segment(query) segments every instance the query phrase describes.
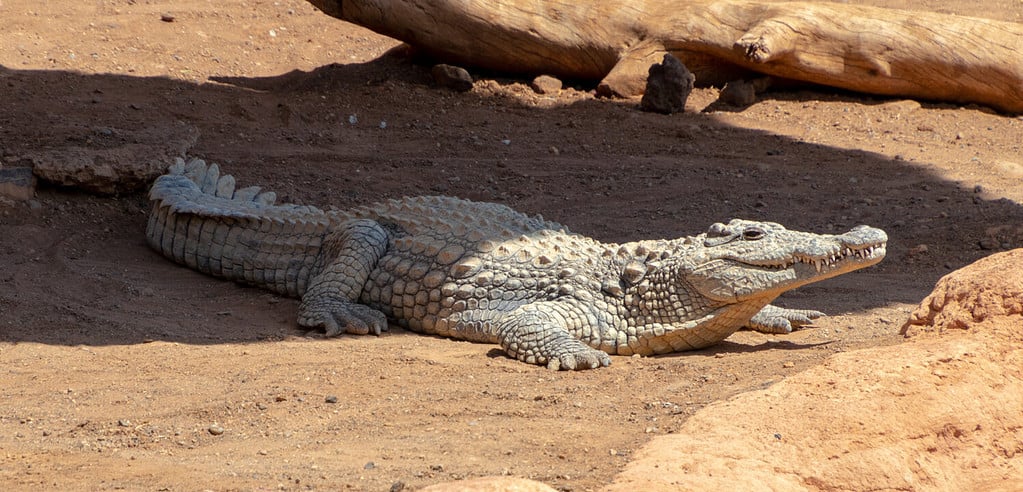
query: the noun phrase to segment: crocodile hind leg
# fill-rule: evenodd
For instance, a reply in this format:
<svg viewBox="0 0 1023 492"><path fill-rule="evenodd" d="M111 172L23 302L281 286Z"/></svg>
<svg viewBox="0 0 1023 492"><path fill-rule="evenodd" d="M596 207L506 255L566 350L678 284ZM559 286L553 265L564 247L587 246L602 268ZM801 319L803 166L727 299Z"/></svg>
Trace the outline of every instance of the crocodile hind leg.
<svg viewBox="0 0 1023 492"><path fill-rule="evenodd" d="M800 310L783 308L768 304L752 317L746 325L747 328L764 333L780 334L789 333L805 325L811 324L813 320L825 316L825 313L814 310Z"/></svg>
<svg viewBox="0 0 1023 492"><path fill-rule="evenodd" d="M303 296L299 311L299 325L309 328L323 328L328 338L345 332L355 334L379 334L387 329L387 318L382 312L357 303L369 276L379 259L387 249L388 234L377 222L370 220L355 220L346 223L326 237L324 241L323 269L311 279L309 287Z"/></svg>
<svg viewBox="0 0 1023 492"><path fill-rule="evenodd" d="M527 304L519 307L501 317L497 325L498 341L508 355L524 362L546 366L553 370L575 370L592 369L609 366L611 359L607 353L591 348L569 331L587 332L595 330L599 332L599 327L593 325L596 317L589 315L581 308L565 302L552 301Z"/></svg>

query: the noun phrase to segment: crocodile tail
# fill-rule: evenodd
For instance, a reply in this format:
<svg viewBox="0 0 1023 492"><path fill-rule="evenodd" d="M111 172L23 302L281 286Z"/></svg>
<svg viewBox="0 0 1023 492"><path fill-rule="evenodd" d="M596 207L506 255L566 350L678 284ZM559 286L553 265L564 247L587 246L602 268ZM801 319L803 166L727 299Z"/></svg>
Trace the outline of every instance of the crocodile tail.
<svg viewBox="0 0 1023 492"><path fill-rule="evenodd" d="M150 190L151 210L146 234L148 244L171 260L206 274L268 289L284 295L299 297L304 293L309 280L313 275L323 239L331 227L330 216L315 207L291 205L274 205L277 196L272 192L260 192L260 187L236 188L234 176L221 175L217 165L194 159L187 162L178 158L165 175L158 177Z"/></svg>

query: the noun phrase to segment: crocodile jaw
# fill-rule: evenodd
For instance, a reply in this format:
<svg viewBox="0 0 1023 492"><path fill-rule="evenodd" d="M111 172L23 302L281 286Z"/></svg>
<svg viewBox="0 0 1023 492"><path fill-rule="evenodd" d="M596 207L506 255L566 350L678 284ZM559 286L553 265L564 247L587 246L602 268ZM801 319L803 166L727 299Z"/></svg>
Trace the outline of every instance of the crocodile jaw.
<svg viewBox="0 0 1023 492"><path fill-rule="evenodd" d="M746 254L748 250L738 254L732 251L716 252L709 248L703 259L685 275L686 281L707 298L724 303L736 303L754 299L767 302L788 290L877 264L886 256L887 235L879 229L862 226L842 235L818 235L793 231L783 231L779 233L792 242L782 252L773 254Z"/></svg>

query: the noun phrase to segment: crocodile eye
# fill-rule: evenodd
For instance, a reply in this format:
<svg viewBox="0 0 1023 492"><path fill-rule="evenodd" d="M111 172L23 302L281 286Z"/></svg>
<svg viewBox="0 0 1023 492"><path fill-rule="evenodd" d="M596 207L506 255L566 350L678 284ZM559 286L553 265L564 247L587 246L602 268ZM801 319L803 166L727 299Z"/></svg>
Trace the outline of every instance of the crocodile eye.
<svg viewBox="0 0 1023 492"><path fill-rule="evenodd" d="M758 228L751 227L744 230L742 236L744 240L748 240L753 241L761 239L765 237L766 233L762 230Z"/></svg>

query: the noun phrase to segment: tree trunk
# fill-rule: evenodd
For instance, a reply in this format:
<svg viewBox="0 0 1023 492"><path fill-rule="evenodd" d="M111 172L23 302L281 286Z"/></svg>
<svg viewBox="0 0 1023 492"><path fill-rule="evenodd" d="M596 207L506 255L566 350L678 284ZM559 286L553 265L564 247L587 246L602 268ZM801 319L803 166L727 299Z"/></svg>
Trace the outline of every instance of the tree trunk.
<svg viewBox="0 0 1023 492"><path fill-rule="evenodd" d="M867 93L963 103L981 103L1007 112L1023 112L1023 24L924 12L916 12L841 4L800 2L770 3L736 0L706 1L662 0L508 0L497 2L471 0L308 0L326 13L400 40L448 62L522 74L549 74L571 79L601 80L599 90L607 94L630 96L642 94L649 66L670 52L686 64L700 83L721 83L747 71Z"/></svg>

